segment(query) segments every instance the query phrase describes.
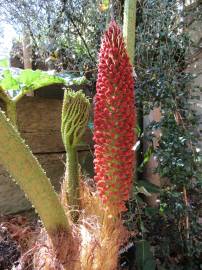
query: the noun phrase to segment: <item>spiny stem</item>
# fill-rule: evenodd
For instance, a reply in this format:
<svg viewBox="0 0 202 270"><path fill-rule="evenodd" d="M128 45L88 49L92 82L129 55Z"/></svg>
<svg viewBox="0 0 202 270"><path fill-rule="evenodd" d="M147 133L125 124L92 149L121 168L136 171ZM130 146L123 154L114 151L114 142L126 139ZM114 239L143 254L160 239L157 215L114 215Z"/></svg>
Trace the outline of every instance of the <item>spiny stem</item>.
<svg viewBox="0 0 202 270"><path fill-rule="evenodd" d="M0 163L4 166L24 192L28 198L34 206L40 217L45 227L47 232L51 238L58 230L69 231L69 225L63 208L60 202L58 197L45 173L35 157L33 155L22 139L17 131L10 123L8 119L7 120L5 116L0 110L0 146Z"/></svg>
<svg viewBox="0 0 202 270"><path fill-rule="evenodd" d="M7 102L6 107L6 112L7 116L10 120L12 124L16 127L17 127L17 115L16 104L15 102L11 100L12 101Z"/></svg>
<svg viewBox="0 0 202 270"><path fill-rule="evenodd" d="M0 99L3 101L5 109L4 107L4 109L8 118L10 119L11 123L15 126L17 126L17 118L16 105L15 100L14 102L0 86Z"/></svg>
<svg viewBox="0 0 202 270"><path fill-rule="evenodd" d="M73 147L68 149L66 156L66 165L65 182L67 186L66 189L67 191L68 203L71 207L71 215L74 222L76 222L78 218L78 212L80 204L80 195L79 186L80 188L79 179L79 172L78 159L78 155L77 151L75 147Z"/></svg>

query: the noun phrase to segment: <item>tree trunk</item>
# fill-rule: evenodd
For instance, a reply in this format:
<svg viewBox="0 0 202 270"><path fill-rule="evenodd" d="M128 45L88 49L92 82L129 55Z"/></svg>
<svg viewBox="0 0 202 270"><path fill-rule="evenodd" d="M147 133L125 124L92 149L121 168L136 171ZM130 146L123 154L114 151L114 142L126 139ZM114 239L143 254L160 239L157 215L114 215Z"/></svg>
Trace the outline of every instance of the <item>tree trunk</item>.
<svg viewBox="0 0 202 270"><path fill-rule="evenodd" d="M26 31L24 31L23 38L23 55L24 69L32 69L32 50L30 36L28 32Z"/></svg>

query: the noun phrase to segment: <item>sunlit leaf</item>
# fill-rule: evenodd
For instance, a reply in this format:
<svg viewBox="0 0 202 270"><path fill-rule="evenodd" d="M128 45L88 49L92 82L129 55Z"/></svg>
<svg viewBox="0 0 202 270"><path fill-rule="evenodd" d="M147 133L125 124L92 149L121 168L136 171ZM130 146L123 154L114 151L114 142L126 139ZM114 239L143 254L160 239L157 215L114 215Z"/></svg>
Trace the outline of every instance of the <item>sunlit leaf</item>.
<svg viewBox="0 0 202 270"><path fill-rule="evenodd" d="M137 193L139 193L143 194L148 197L152 196L151 195L151 193L150 193L142 186L140 187L136 187L137 191Z"/></svg>
<svg viewBox="0 0 202 270"><path fill-rule="evenodd" d="M0 80L0 86L3 88L1 89L8 90L18 90L20 87L19 83L12 75L11 71L9 70L5 70L3 73L3 78L4 79Z"/></svg>
<svg viewBox="0 0 202 270"><path fill-rule="evenodd" d="M27 70L23 70L20 74L17 79L18 79L19 83L21 83L27 86L28 87L32 85L36 80L40 79L42 72L39 70L34 71L30 69L25 69Z"/></svg>
<svg viewBox="0 0 202 270"><path fill-rule="evenodd" d="M100 11L103 12L107 11L109 9L109 5L110 1L108 0L103 0L101 4L100 5Z"/></svg>
<svg viewBox="0 0 202 270"><path fill-rule="evenodd" d="M6 59L0 59L0 67L7 68L9 67L9 59L5 58Z"/></svg>
<svg viewBox="0 0 202 270"><path fill-rule="evenodd" d="M132 149L133 151L137 151L139 149L140 145L140 141L137 141L135 145L134 145Z"/></svg>
<svg viewBox="0 0 202 270"><path fill-rule="evenodd" d="M152 183L147 180L138 180L137 182L137 186L139 187L143 186L149 193L159 193L160 191L160 187L159 187Z"/></svg>

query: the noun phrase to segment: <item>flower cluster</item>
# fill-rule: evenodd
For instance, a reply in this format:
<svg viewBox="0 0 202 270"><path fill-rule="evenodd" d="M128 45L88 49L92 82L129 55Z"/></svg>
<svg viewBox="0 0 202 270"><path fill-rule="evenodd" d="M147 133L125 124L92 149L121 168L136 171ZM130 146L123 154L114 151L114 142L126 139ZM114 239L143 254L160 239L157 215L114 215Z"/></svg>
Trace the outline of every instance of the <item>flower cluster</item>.
<svg viewBox="0 0 202 270"><path fill-rule="evenodd" d="M134 161L134 152L132 148L135 142L135 117L134 82L132 72L132 67L130 63L124 43L123 37L120 29L114 21L112 21L102 40L99 58L98 77L96 87L94 126L95 156L94 164L95 168L95 180L97 184L97 188L100 196L103 202L120 212L125 210L124 203L128 199L132 184Z"/></svg>

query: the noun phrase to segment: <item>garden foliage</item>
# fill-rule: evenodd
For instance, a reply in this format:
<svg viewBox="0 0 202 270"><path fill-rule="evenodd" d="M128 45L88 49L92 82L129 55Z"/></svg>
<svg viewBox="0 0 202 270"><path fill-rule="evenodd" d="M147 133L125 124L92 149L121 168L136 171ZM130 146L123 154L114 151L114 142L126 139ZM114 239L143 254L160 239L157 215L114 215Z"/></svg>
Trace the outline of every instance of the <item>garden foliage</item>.
<svg viewBox="0 0 202 270"><path fill-rule="evenodd" d="M148 115L154 108L160 108L161 118L159 122L153 121L145 129L143 135L158 162L158 165L155 172L159 174L162 182L159 197L160 205L156 208L146 207L141 199L137 201L136 219L142 239L147 239L153 247L154 254L161 269L200 269L200 259L202 249L201 242L201 225L199 221L200 195L201 187L200 156L198 151L197 124L197 118L192 106L191 96L196 90L192 85L193 76L186 72L187 58L191 44L187 30L187 11L183 1L165 0L161 1L140 1L137 16L136 65L137 81L136 85L137 101L139 105L139 111L144 116ZM154 134L156 130L160 131L160 137L156 138ZM154 141L158 140L158 145L155 149ZM191 16L197 16L197 10ZM143 177L141 172L138 179Z"/></svg>

